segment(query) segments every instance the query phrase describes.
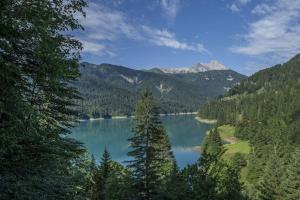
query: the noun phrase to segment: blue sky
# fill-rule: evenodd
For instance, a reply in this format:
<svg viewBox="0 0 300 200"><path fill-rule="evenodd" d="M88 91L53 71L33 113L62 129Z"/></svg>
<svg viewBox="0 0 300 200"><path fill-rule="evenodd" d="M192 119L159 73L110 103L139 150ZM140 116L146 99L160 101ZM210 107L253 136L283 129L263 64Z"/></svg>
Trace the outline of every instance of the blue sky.
<svg viewBox="0 0 300 200"><path fill-rule="evenodd" d="M300 52L300 0L93 0L89 0L89 7L85 8L86 18L78 18L86 30L73 33L83 44L82 60L94 63L112 63L138 69L142 69L154 67L177 67L190 66L196 63L207 63L213 60L217 60L233 70L249 75L259 70L279 63L283 63L296 54Z"/></svg>

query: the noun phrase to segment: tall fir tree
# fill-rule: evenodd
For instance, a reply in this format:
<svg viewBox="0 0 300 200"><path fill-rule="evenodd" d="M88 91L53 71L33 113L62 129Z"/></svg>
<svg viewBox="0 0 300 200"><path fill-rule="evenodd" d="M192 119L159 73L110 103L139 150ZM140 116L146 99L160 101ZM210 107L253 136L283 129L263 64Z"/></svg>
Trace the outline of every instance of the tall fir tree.
<svg viewBox="0 0 300 200"><path fill-rule="evenodd" d="M134 158L129 161L128 167L132 169L135 182L135 186L138 191L138 198L147 200L154 199L159 193L162 186L162 179L165 175L165 168L170 162L169 166L172 167L172 154L165 130L159 118L159 109L150 91L147 88L142 94L140 99L137 103L135 110L134 126L133 130L134 136L129 139L130 143L130 147L134 149L127 154Z"/></svg>
<svg viewBox="0 0 300 200"><path fill-rule="evenodd" d="M94 176L94 182L92 198L94 200L107 200L106 187L107 180L110 174L111 168L111 160L110 155L106 148L105 148L101 158L100 166L99 167L95 173Z"/></svg>

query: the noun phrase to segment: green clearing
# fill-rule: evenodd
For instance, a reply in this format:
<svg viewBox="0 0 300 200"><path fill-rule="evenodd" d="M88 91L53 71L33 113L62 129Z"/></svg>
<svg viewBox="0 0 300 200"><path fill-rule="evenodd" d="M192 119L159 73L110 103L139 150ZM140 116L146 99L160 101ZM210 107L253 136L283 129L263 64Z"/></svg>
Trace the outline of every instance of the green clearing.
<svg viewBox="0 0 300 200"><path fill-rule="evenodd" d="M234 126L228 125L225 125L218 127L218 130L223 141L227 142L229 143L224 145L227 150L224 154L224 158L229 159L236 153L249 154L250 152L250 145L248 141L245 141L237 139L234 135L236 129Z"/></svg>
<svg viewBox="0 0 300 200"><path fill-rule="evenodd" d="M226 152L224 153L223 158L229 161L236 153L239 153L243 154L247 156L250 152L250 146L249 141L241 140L237 139L234 135L236 131L236 129L234 126L228 125L225 125L218 127L218 130L223 141L228 142L228 144L225 144L224 147L226 148ZM241 169L240 178L241 182L245 184L245 187L248 187L249 185L250 184L246 181L246 177L248 172L248 169L249 168L245 167Z"/></svg>
<svg viewBox="0 0 300 200"><path fill-rule="evenodd" d="M224 125L219 127L218 126L218 130L222 139L223 140L231 144L233 144L237 142L237 138L234 135L234 134L236 130L237 129L233 126L229 125Z"/></svg>

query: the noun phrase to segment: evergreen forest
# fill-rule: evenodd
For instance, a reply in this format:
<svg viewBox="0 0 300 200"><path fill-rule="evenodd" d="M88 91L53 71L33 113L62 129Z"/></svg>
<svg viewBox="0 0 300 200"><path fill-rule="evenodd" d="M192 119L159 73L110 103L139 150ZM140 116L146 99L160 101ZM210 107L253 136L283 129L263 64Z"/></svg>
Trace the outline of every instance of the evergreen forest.
<svg viewBox="0 0 300 200"><path fill-rule="evenodd" d="M0 199L9 200L132 200L300 200L300 54L285 63L263 70L236 84L230 83L231 88L226 94L223 87L225 77L216 72L210 75L224 77L217 90L211 89L208 99L188 81L192 75L180 77L171 77L154 72L144 72L153 76L164 76L165 80L176 83L182 94L176 93L162 101L149 85L140 88L114 112L136 116L133 120L133 135L128 141L131 151L127 155L131 158L125 163L118 163L112 159L107 148L101 153L101 160L97 161L94 156L89 154L84 144L68 136L82 115L96 117L105 113L111 114L109 107L102 108L94 102L101 101L101 87L96 88L98 97L93 101L93 88L86 92L91 95L86 100L79 87L90 87L83 82L78 83L82 70L80 66L82 45L80 41L71 34L75 30L84 30L77 17L85 15L84 9L87 5L86 0L0 0L0 143ZM218 120L214 127L208 132L201 147L201 155L196 163L181 169L177 165L166 130L159 116L162 111L166 113L171 112L194 111L197 105L199 110L199 118ZM228 150L219 129L225 125L235 127L234 137L250 143L250 154L236 153L227 158L226 154ZM132 94L111 85L112 91L118 93L121 99ZM196 91L195 97L203 97L198 103L190 97L185 99L183 94ZM231 71L227 72L241 81L246 77ZM181 83L189 85L190 89L181 88ZM176 99L190 104L174 102L169 104ZM222 93L223 95L212 101L207 102ZM87 105L97 106L90 109Z"/></svg>

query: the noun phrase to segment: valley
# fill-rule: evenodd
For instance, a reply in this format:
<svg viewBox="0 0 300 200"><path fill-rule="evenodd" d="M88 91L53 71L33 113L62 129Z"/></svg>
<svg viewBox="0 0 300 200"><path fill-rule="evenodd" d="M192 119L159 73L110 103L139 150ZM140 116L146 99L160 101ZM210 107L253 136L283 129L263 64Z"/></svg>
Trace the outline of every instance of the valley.
<svg viewBox="0 0 300 200"><path fill-rule="evenodd" d="M0 5L0 191L0 200L300 200L300 0L221 0L215 1L147 0L1 0Z"/></svg>

